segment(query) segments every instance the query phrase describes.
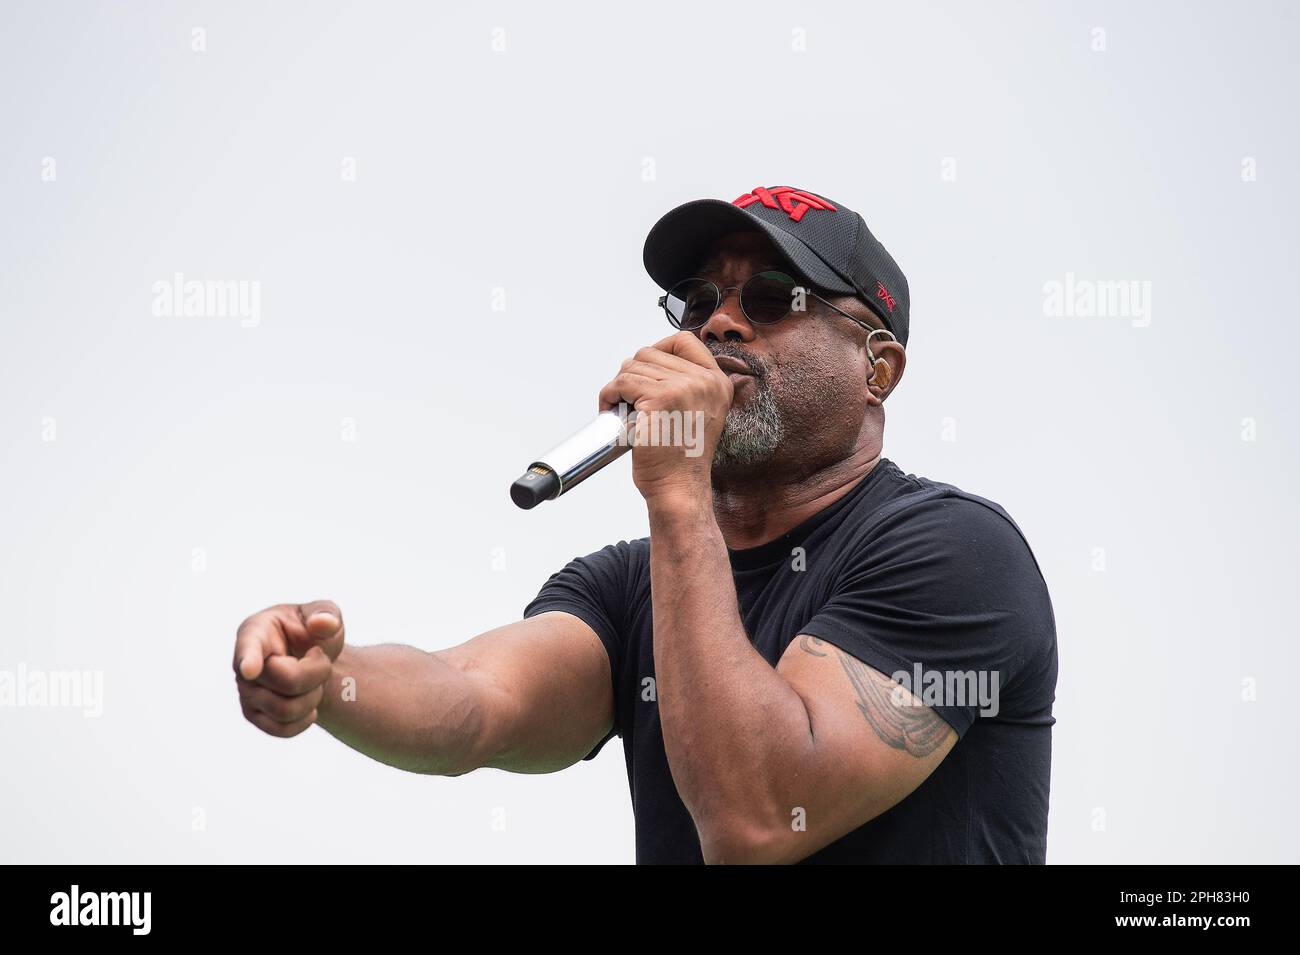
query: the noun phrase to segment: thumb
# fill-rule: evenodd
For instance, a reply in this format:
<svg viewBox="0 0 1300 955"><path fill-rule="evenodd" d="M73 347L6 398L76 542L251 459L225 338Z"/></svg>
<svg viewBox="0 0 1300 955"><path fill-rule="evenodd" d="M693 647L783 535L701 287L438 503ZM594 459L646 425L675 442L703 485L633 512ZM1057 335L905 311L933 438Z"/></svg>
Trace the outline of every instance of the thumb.
<svg viewBox="0 0 1300 955"><path fill-rule="evenodd" d="M299 611L308 635L314 641L319 643L341 635L343 631L343 621L341 611L333 601L320 600L300 605Z"/></svg>

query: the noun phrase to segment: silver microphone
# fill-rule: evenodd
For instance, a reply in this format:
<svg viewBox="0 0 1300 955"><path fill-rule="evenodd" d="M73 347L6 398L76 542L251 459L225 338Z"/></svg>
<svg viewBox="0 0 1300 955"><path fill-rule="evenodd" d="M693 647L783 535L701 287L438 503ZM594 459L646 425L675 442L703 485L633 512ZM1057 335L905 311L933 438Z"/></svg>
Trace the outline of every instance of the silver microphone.
<svg viewBox="0 0 1300 955"><path fill-rule="evenodd" d="M632 437L629 432L634 429L637 412L631 409L624 414L612 410L601 413L592 421L563 442L530 464L525 473L511 484L510 497L521 509L531 509L542 501L555 499L621 456L631 447Z"/></svg>

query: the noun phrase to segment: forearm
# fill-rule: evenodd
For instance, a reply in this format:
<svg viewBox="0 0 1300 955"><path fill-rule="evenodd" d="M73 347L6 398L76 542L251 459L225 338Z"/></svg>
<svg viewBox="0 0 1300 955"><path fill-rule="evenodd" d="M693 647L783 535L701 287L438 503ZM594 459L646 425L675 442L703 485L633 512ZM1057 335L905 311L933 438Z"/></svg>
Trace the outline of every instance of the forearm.
<svg viewBox="0 0 1300 955"><path fill-rule="evenodd" d="M497 628L457 646L431 654L408 646L345 647L335 662L319 710L319 723L336 738L377 760L409 771L440 775L459 775L484 766L522 773L554 772L581 760L607 733L613 724L613 701L608 657L598 637L587 624L567 613L550 612Z"/></svg>
<svg viewBox="0 0 1300 955"><path fill-rule="evenodd" d="M437 654L401 645L384 645L356 648L346 646L334 664L319 709L318 723L338 740L376 760L412 772L440 775L457 775L479 767L489 758L483 747L486 718L484 694L477 682Z"/></svg>
<svg viewBox="0 0 1300 955"><path fill-rule="evenodd" d="M652 592L657 696L666 752L675 783L698 828L707 861L728 856L733 845L761 841L779 828L788 828L791 809L781 787L811 755L813 746L807 711L800 696L752 646L741 621L726 547L707 499L692 506L650 507Z"/></svg>

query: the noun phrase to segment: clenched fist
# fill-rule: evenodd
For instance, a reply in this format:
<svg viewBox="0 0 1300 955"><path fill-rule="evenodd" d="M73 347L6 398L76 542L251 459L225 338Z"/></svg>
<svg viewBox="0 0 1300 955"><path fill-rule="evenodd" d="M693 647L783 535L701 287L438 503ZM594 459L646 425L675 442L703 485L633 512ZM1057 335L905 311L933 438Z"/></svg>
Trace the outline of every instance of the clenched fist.
<svg viewBox="0 0 1300 955"><path fill-rule="evenodd" d="M241 705L245 718L269 735L285 738L298 735L315 722L333 661L337 659L344 646L344 627L340 609L332 601L317 601L301 605L287 604L269 608L246 619L238 628L233 663Z"/></svg>
<svg viewBox="0 0 1300 955"><path fill-rule="evenodd" d="M688 500L709 499L712 458L732 404L735 386L728 373L734 366L722 369L710 350L692 332L681 331L639 351L623 363L620 371L599 393L599 410L609 410L626 401L639 412L633 456L633 480L647 502L683 493Z"/></svg>

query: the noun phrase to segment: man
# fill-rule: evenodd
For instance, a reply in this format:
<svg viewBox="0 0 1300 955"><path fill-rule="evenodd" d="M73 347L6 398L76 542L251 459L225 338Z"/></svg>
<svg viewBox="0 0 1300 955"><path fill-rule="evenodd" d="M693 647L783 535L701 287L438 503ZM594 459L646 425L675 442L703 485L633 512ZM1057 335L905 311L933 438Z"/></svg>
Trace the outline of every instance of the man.
<svg viewBox="0 0 1300 955"><path fill-rule="evenodd" d="M548 580L521 620L435 654L401 646L345 647L342 613L329 601L274 607L247 619L238 630L234 661L244 715L272 736L294 736L314 723L371 757L414 772L455 776L486 766L522 772L552 772L595 754L614 733L622 736L633 798L638 862L1045 862L1052 714L1057 667L1054 621L1046 587L1025 539L1001 507L952 487L911 476L881 456L885 401L903 377L909 326L907 281L857 213L813 193L775 186L727 201L699 200L670 211L650 232L643 257L677 333L637 352L599 393L602 410L626 402L642 413L691 414L703 425L704 454L662 443L633 447L633 479L649 510L650 538L615 544L571 562Z"/></svg>

